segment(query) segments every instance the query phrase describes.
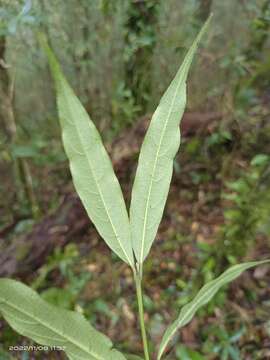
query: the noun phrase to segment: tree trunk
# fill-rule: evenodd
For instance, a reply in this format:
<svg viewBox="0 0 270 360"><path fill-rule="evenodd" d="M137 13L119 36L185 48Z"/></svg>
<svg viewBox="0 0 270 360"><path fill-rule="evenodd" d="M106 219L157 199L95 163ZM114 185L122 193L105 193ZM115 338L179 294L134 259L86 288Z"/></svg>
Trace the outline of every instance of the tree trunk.
<svg viewBox="0 0 270 360"><path fill-rule="evenodd" d="M10 156L12 160L12 166L14 185L16 193L17 202L22 204L27 202L31 210L34 217L38 214L38 207L32 183L32 178L29 166L26 159L19 157L13 157L12 148L16 145L17 139L17 129L14 108L14 79L10 78L8 71L9 65L5 62L6 44L6 36L0 36L0 96L1 100L0 111L0 123L6 136L7 148L10 148Z"/></svg>
<svg viewBox="0 0 270 360"><path fill-rule="evenodd" d="M0 40L0 95L1 99L0 116L0 122L8 138L9 142L14 141L16 134L16 127L13 110L12 103L12 94L9 76L8 71L8 66L5 61L6 43L6 37L1 35Z"/></svg>

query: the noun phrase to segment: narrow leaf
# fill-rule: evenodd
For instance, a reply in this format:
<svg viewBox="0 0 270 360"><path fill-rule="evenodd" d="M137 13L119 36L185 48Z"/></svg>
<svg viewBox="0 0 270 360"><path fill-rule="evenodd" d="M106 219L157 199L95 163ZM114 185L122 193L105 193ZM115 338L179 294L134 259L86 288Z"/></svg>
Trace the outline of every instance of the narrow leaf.
<svg viewBox="0 0 270 360"><path fill-rule="evenodd" d="M245 263L240 264L233 266L227 270L221 275L217 278L204 285L193 300L184 306L181 310L178 318L168 327L163 336L159 350L158 356L158 360L160 359L167 345L172 338L175 334L177 330L184 326L191 321L198 309L209 302L221 287L227 284L235 279L239 276L246 270L255 266L270 262L270 260L264 260L262 261L257 261Z"/></svg>
<svg viewBox="0 0 270 360"><path fill-rule="evenodd" d="M207 29L210 19L210 17L203 27L187 54L181 66L172 82L162 98L154 114L142 145L139 160L132 192L132 196L130 210L130 215L132 242L136 258L139 264L142 264L148 253L156 235L157 231L164 209L165 204L168 194L173 168L173 160L178 150L180 143L180 135L179 126L186 104L186 82L188 73L192 60L201 38Z"/></svg>
<svg viewBox="0 0 270 360"><path fill-rule="evenodd" d="M49 304L42 299L35 291L21 283L13 280L5 279L0 279L0 312L13 329L22 335L32 339L41 345L62 347L70 360L125 360L124 356L116 350L112 348L112 344L109 338L95 330L80 313L64 310Z"/></svg>
<svg viewBox="0 0 270 360"><path fill-rule="evenodd" d="M67 82L54 55L43 37L40 35L40 41L47 55L56 86L58 111L62 130L62 137L65 150L69 159L71 172L75 187L89 216L95 225L98 231L111 249L123 260L133 266L134 263L128 215L119 183L114 173L110 159L103 145L99 134L94 124Z"/></svg>

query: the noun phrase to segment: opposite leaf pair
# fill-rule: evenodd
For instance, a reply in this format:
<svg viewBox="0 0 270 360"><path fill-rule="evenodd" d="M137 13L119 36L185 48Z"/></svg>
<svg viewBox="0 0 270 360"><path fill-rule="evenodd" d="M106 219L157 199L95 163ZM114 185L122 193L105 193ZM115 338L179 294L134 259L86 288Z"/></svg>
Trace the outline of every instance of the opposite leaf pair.
<svg viewBox="0 0 270 360"><path fill-rule="evenodd" d="M154 114L142 145L132 193L129 219L119 183L114 173L111 162L96 128L78 99L73 92L62 73L60 67L46 41L42 40L43 47L47 54L57 90L57 102L62 131L62 136L64 147L70 162L70 168L74 184L88 214L101 236L115 253L135 270L142 270L142 264L149 252L157 232L167 198L173 170L173 161L180 144L180 135L179 126L186 104L186 80L191 63L199 42L206 30L210 21L210 17L189 50L178 72L162 98Z"/></svg>

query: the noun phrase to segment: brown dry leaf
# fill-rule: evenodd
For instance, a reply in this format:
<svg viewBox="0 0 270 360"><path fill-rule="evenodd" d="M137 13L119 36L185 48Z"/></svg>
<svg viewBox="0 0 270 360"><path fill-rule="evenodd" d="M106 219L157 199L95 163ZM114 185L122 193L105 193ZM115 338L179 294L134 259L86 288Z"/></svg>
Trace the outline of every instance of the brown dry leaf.
<svg viewBox="0 0 270 360"><path fill-rule="evenodd" d="M236 311L238 312L242 319L246 322L250 322L251 320L251 318L247 311L236 303L232 302L230 302L231 307Z"/></svg>
<svg viewBox="0 0 270 360"><path fill-rule="evenodd" d="M127 322L131 325L133 325L135 322L135 316L131 309L127 303L125 300L122 306L122 310L125 318Z"/></svg>
<svg viewBox="0 0 270 360"><path fill-rule="evenodd" d="M260 266L255 269L254 274L254 278L259 279L260 279L264 278L267 273L269 270L269 265L264 265L266 266Z"/></svg>

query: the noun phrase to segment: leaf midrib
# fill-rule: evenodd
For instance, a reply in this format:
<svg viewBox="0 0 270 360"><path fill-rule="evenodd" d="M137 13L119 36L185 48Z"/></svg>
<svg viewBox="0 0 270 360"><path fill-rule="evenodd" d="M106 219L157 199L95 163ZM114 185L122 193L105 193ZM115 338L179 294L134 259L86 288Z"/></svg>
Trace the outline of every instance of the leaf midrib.
<svg viewBox="0 0 270 360"><path fill-rule="evenodd" d="M38 323L52 331L61 337L65 339L76 346L80 349L84 351L88 354L95 357L98 360L104 360L95 353L91 353L89 349L87 348L86 348L75 340L66 335L65 335L56 329L52 327L48 324L47 323L40 320L41 319L34 316L34 315L23 310L10 302L9 302L2 298L2 302L19 312L20 312L25 315L36 321Z"/></svg>
<svg viewBox="0 0 270 360"><path fill-rule="evenodd" d="M88 156L88 152L84 150L84 154L84 156L86 156L90 169L91 172L102 202L104 208L108 218L115 237L121 248L123 252L132 267L132 263L123 246L120 240L119 241L120 237L117 232L110 215L105 203L105 201L100 187L94 173L92 165L91 160ZM84 144L81 138L80 130L77 126L76 122L72 122L72 123L69 122L70 125L75 127L81 145L83 149L84 149ZM69 101L67 101L66 97L66 93L64 87L62 87L63 91L62 93L65 97L65 101L67 104L71 113L73 114L73 110L72 109L69 105ZM65 79L61 79L62 81L64 80L65 82ZM68 83L67 86L69 86Z"/></svg>

